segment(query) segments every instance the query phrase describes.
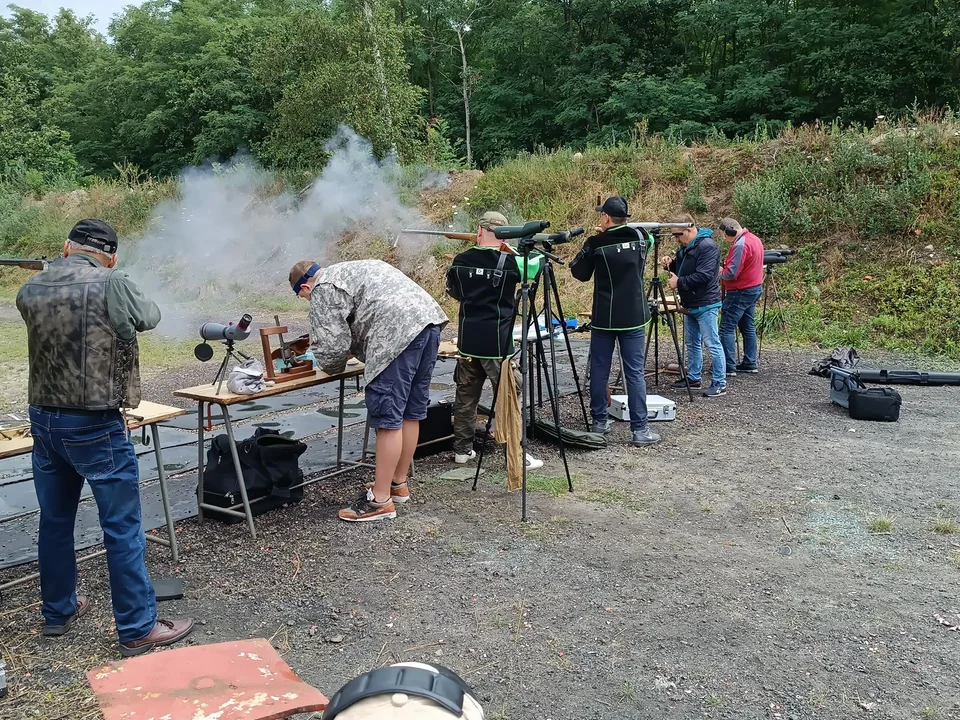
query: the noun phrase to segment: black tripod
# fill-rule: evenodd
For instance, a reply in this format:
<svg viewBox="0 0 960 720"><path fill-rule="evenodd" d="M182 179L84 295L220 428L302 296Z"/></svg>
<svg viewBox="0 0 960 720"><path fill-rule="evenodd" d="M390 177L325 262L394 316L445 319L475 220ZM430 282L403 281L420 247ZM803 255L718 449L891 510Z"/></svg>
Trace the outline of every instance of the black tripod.
<svg viewBox="0 0 960 720"><path fill-rule="evenodd" d="M521 451L523 459L521 494L522 501L522 521L526 521L528 427L533 428L535 403L527 388L532 389L529 362L529 334L532 312L534 308L528 274L530 253L535 252L545 260L537 279L547 276L547 283L544 287L544 307L548 324L552 322L551 295L549 286L552 281L555 292L556 288L549 265L549 260L562 263L561 259L545 250L535 249L534 237L521 238L518 248L523 258L520 298L521 333L520 342L521 388L522 407L521 412ZM569 491L573 492L572 480L569 471L561 429L555 353L554 334L549 332L551 374L547 373L546 384ZM477 463L473 486L476 491L487 439L494 420L498 393L503 381L503 368L501 363L501 375L493 394L493 398ZM539 323L535 323L537 354L545 367L546 361ZM571 367L575 365L568 336L567 345L571 360ZM575 366L574 377L579 388ZM528 418L528 396L530 401Z"/></svg>
<svg viewBox="0 0 960 720"><path fill-rule="evenodd" d="M228 363L231 358L239 362L238 356L244 360L250 360L249 356L234 347L234 340L227 340L223 342L226 347L226 353L223 360L220 365L216 375L211 385L218 385L217 394L219 396L223 381L226 375L226 371Z"/></svg>
<svg viewBox="0 0 960 720"><path fill-rule="evenodd" d="M660 316L663 315L670 330L673 342L677 355L681 379L686 386L690 402L694 401L692 390L688 381L675 321L671 313L666 310L667 302L658 268L660 246L663 230L653 230L654 246L653 273L646 297L651 309L651 330L646 339L645 357L650 358L649 352L651 339L654 345L654 373L655 385L659 386L660 351L659 346L659 334Z"/></svg>
<svg viewBox="0 0 960 720"><path fill-rule="evenodd" d="M765 264L763 300L761 315L758 332L758 347L757 362L760 359L767 322L768 299L772 288L774 299L774 309L771 315L771 320L776 320L783 327L789 339L789 328L787 323L782 301L773 270L773 264Z"/></svg>
<svg viewBox="0 0 960 720"><path fill-rule="evenodd" d="M555 256L543 253L541 270L535 279L530 295L530 313L532 317L538 317L536 306L536 294L539 287L544 287L544 311L550 348L550 362L547 364L539 322L535 326L538 367L538 379L549 365L552 373L553 387L552 391L559 399L559 387L555 349L555 335L552 322L557 321L561 329L577 395L580 402L585 429L589 432L590 424L571 343L562 308L558 286L551 260ZM533 404L531 394L531 427L534 423ZM548 378L548 397L552 394ZM542 408L542 395L538 405ZM551 302L555 303L555 312L552 307Z"/></svg>

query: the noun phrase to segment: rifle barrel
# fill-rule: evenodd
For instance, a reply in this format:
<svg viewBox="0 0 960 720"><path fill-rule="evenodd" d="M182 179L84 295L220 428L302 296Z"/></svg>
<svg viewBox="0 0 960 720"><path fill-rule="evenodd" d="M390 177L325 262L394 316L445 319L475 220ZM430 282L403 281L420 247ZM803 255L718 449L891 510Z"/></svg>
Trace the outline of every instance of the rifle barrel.
<svg viewBox="0 0 960 720"><path fill-rule="evenodd" d="M477 238L475 234L469 233L451 232L432 230L405 229L400 232L403 234L413 234L437 236L442 236L451 239L476 242Z"/></svg>
<svg viewBox="0 0 960 720"><path fill-rule="evenodd" d="M0 259L0 266L16 266L24 269L37 270L42 270L46 269L48 262L46 259L5 259Z"/></svg>

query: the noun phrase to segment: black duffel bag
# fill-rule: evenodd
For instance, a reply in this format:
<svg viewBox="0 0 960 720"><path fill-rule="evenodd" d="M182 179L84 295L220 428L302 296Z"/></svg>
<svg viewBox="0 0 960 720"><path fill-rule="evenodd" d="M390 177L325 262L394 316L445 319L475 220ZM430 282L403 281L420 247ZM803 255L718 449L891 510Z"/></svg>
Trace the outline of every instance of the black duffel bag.
<svg viewBox="0 0 960 720"><path fill-rule="evenodd" d="M900 394L891 388L861 388L849 392L849 414L851 418L859 420L890 422L895 422L899 419L902 400Z"/></svg>
<svg viewBox="0 0 960 720"><path fill-rule="evenodd" d="M253 436L238 443L237 449L248 498L254 516L287 504L299 502L303 495L303 487L293 487L303 482L303 473L299 466L299 458L306 450L306 443L284 437L266 428L257 428ZM204 503L229 509L243 502L227 435L221 434L214 438L208 451L204 475ZM206 509L205 514L230 523L239 522L242 518Z"/></svg>

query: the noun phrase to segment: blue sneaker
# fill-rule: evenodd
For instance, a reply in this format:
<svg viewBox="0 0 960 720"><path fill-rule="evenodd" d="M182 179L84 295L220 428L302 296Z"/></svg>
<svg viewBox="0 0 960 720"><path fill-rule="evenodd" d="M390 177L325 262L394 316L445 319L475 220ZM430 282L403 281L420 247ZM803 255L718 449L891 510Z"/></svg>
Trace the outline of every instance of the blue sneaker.
<svg viewBox="0 0 960 720"><path fill-rule="evenodd" d="M718 397L726 394L726 385L724 384L711 383L711 385L702 393L704 397Z"/></svg>

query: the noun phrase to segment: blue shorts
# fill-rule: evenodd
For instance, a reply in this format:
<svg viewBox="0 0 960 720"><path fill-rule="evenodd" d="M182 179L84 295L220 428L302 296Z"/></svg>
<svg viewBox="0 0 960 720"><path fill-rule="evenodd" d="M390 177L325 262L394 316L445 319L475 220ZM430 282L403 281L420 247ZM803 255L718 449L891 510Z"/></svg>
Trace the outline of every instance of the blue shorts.
<svg viewBox="0 0 960 720"><path fill-rule="evenodd" d="M430 398L430 386L439 348L440 326L430 325L421 332L398 357L365 388L365 400L370 428L387 430L400 429L404 420L422 420L426 419Z"/></svg>

